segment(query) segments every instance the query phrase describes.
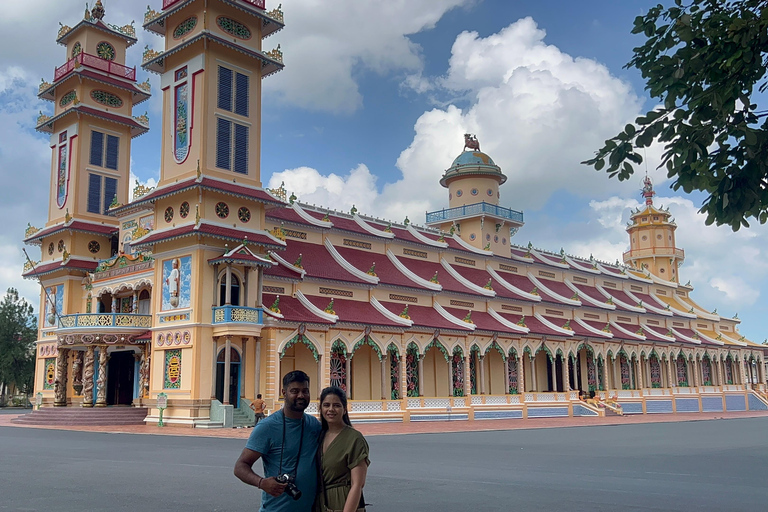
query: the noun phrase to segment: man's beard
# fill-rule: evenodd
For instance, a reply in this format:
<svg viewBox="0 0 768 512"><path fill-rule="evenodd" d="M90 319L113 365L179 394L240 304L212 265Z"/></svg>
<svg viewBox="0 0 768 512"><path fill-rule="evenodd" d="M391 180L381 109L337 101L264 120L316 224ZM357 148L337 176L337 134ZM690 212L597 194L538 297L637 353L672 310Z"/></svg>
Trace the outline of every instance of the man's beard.
<svg viewBox="0 0 768 512"><path fill-rule="evenodd" d="M291 401L286 399L286 403L289 409L296 412L303 412L307 408L309 404L309 400L303 399L298 398Z"/></svg>

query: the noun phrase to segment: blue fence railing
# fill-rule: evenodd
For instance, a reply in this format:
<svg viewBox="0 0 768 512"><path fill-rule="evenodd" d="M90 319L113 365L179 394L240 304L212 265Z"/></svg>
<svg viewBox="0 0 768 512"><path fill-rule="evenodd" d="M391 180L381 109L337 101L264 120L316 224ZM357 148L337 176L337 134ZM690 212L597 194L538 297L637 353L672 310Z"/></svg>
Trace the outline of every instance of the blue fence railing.
<svg viewBox="0 0 768 512"><path fill-rule="evenodd" d="M474 215L489 214L516 222L523 223L523 213L519 211L484 202L458 207L445 209L426 213L426 223L431 223L456 219Z"/></svg>
<svg viewBox="0 0 768 512"><path fill-rule="evenodd" d="M213 324L230 323L238 323L263 324L263 312L262 308L252 308L239 306L225 305L226 306L213 307Z"/></svg>

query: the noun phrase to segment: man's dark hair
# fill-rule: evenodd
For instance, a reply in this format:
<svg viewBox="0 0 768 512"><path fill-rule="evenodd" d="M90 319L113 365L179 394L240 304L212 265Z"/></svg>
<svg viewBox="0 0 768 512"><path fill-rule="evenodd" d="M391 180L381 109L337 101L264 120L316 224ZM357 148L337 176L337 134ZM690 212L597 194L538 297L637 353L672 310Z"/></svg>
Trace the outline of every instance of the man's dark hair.
<svg viewBox="0 0 768 512"><path fill-rule="evenodd" d="M287 389L290 383L297 382L302 383L306 382L309 383L310 379L308 375L304 372L299 370L295 370L288 373L283 377L282 381L283 389Z"/></svg>
<svg viewBox="0 0 768 512"><path fill-rule="evenodd" d="M257 394L257 398L260 399L262 398L262 395L261 394Z"/></svg>

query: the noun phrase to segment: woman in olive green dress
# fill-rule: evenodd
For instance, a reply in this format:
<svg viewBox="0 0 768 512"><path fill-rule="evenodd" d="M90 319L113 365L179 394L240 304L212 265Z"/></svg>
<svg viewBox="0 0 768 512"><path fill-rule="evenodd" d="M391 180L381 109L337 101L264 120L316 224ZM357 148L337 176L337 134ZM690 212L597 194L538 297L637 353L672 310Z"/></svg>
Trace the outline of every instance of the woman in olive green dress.
<svg viewBox="0 0 768 512"><path fill-rule="evenodd" d="M318 460L321 468L320 477L322 481L315 509L321 512L348 512L365 511L362 492L369 463L369 447L363 435L352 427L348 415L346 393L341 389L332 385L321 392L320 401L322 431L318 451Z"/></svg>

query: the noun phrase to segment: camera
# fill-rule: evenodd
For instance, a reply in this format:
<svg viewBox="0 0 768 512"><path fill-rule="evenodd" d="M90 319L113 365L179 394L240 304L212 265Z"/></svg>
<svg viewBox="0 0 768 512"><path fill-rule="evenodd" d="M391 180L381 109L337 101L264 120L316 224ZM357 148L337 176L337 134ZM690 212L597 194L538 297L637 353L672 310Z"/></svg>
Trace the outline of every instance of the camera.
<svg viewBox="0 0 768 512"><path fill-rule="evenodd" d="M285 493L292 497L294 501L295 500L299 500L303 494L294 483L295 477L290 474L287 473L276 476L275 479L279 484L286 484Z"/></svg>

